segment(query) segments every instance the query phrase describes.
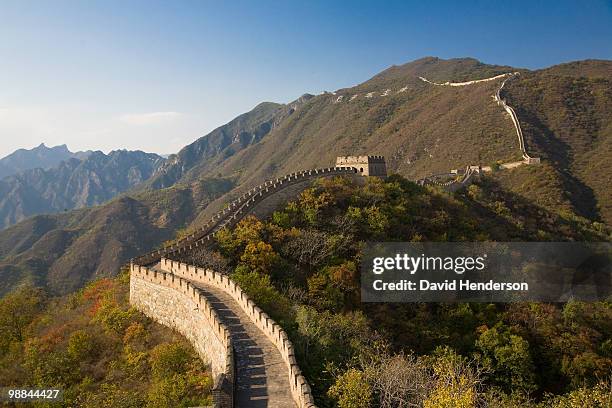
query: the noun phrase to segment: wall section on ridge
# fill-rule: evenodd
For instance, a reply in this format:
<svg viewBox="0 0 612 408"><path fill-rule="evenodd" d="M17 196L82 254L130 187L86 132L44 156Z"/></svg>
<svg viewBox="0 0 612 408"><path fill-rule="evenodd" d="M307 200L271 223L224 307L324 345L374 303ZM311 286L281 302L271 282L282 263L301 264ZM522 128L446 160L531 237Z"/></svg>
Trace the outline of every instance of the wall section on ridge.
<svg viewBox="0 0 612 408"><path fill-rule="evenodd" d="M188 339L202 360L210 365L216 388L222 387L222 383L230 383L230 389L227 395L215 395L215 389L212 394L216 401L223 400L222 404L217 406L232 406L234 377L234 356L233 347L229 331L224 325L208 300L199 290L183 278L168 273L154 271L138 265L132 265L130 276L130 302L133 306L156 322L176 330Z"/></svg>
<svg viewBox="0 0 612 408"><path fill-rule="evenodd" d="M192 281L210 285L227 293L233 298L256 326L263 332L279 351L288 369L289 374L288 383L293 398L299 408L315 408L314 401L310 387L305 378L302 374L296 359L293 346L286 333L279 325L254 303L240 287L226 275L215 272L209 269L200 268L180 262L162 258L160 265L161 269L173 275Z"/></svg>

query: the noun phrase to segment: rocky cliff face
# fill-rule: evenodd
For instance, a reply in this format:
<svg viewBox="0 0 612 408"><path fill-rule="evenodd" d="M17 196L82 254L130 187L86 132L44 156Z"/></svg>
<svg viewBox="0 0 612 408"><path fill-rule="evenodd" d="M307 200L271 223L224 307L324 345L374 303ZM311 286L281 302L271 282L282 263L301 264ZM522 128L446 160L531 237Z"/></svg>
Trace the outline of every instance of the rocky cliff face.
<svg viewBox="0 0 612 408"><path fill-rule="evenodd" d="M53 213L100 204L148 180L165 161L161 156L135 151L114 151L107 155L101 152L93 152L83 160L70 158L49 169L36 168L24 171L0 180L0 227L4 228L35 214Z"/></svg>

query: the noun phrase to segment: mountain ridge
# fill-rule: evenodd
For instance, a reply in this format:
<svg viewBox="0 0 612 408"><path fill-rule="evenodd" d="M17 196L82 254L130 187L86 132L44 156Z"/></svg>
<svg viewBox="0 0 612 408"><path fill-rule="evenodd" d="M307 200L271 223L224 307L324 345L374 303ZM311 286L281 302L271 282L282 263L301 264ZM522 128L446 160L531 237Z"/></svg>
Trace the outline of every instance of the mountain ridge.
<svg viewBox="0 0 612 408"><path fill-rule="evenodd" d="M304 94L295 100L287 104L281 104L270 102L262 102L255 106L251 111L241 114L226 124L219 127L180 150L175 156L170 157L166 165L161 167L147 185L153 188L162 188L170 186L177 182L198 178L193 174L211 171L215 164L260 141L281 122L314 96L309 94Z"/></svg>

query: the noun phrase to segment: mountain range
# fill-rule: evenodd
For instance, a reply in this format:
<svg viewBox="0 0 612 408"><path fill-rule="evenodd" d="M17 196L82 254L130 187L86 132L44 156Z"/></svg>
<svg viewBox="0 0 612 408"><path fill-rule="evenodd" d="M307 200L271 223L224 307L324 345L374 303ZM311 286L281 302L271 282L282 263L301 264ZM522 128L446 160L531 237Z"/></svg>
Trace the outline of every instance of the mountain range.
<svg viewBox="0 0 612 408"><path fill-rule="evenodd" d="M0 159L0 179L26 170L38 168L47 169L54 167L63 161L71 158L82 159L86 158L92 151L76 152L71 152L66 145L61 145L53 147L48 147L43 143L32 149L20 149Z"/></svg>
<svg viewBox="0 0 612 408"><path fill-rule="evenodd" d="M130 257L154 247L173 236L177 230L201 225L211 213L240 192L266 179L303 169L332 166L336 156L351 154L380 154L386 157L389 171L413 179L470 165L484 165L522 160L513 122L493 97L501 85L503 78L465 86L437 86L430 83L459 82L487 78L511 72L520 73L506 82L501 95L516 111L524 133L526 148L530 155L542 158L542 164L495 172L491 175L504 189L547 210L562 214L569 219L582 217L605 228L612 223L612 197L609 189L612 130L612 61L586 60L532 71L505 66L485 64L470 58L445 60L428 57L407 64L391 67L361 84L314 96L306 94L290 104L263 103L197 140L166 160L147 158L147 171L140 170L140 177L126 178L113 191L122 194L103 205L57 214L32 217L0 232L0 294L25 281L48 287L54 293L67 292L98 276L113 275ZM75 207L101 203L105 196L84 194L73 200Z"/></svg>
<svg viewBox="0 0 612 408"><path fill-rule="evenodd" d="M107 155L99 151L82 154L72 154L64 145L49 149L42 145L34 150L17 152L23 166L32 165L36 160L27 162L34 157L46 157L46 163L50 164L53 159L69 156L50 168L31 168L6 177L0 180L0 228L7 227L32 215L54 213L101 204L149 179L166 160L155 154L121 150L111 152ZM15 162L15 153L7 158Z"/></svg>

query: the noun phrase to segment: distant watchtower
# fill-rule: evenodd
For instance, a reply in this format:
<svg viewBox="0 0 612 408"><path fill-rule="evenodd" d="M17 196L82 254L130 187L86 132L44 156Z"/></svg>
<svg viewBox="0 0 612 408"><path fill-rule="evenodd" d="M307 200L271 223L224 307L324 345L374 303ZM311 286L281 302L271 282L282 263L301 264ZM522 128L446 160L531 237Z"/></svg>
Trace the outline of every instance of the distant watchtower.
<svg viewBox="0 0 612 408"><path fill-rule="evenodd" d="M357 169L358 173L364 176L372 176L384 178L387 177L386 163L385 162L384 156L341 156L336 158L336 167L349 167Z"/></svg>

